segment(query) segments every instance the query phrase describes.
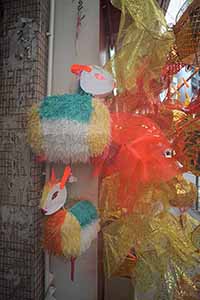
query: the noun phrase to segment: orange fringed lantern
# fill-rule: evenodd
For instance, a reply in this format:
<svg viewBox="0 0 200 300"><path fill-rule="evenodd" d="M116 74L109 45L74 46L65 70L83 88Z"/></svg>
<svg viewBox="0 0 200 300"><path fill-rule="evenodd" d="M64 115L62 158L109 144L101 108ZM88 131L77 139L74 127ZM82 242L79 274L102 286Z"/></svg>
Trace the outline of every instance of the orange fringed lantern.
<svg viewBox="0 0 200 300"><path fill-rule="evenodd" d="M185 171L191 171L194 175L199 176L200 174L200 119L199 117L193 118L192 115L188 115L179 122L177 124L177 135L174 141L174 148L176 152L176 157L183 165Z"/></svg>
<svg viewBox="0 0 200 300"><path fill-rule="evenodd" d="M180 18L174 27L174 32L176 41L177 51L180 58L184 63L189 64L196 65L196 66L200 64L200 55L199 50L200 34L199 36L200 28L200 7L199 0L193 0L191 4Z"/></svg>
<svg viewBox="0 0 200 300"><path fill-rule="evenodd" d="M51 216L51 218L47 217L45 218L44 223L44 234L43 245L46 250L55 255L62 256L63 253L62 244L61 229L63 224L66 217L67 211L63 209L64 210L60 210Z"/></svg>
<svg viewBox="0 0 200 300"><path fill-rule="evenodd" d="M173 300L199 300L200 298L200 288L199 284L200 280L200 274L199 274L197 275L196 275L191 278L185 277L187 276L182 276L182 277L177 284L177 287L174 294Z"/></svg>

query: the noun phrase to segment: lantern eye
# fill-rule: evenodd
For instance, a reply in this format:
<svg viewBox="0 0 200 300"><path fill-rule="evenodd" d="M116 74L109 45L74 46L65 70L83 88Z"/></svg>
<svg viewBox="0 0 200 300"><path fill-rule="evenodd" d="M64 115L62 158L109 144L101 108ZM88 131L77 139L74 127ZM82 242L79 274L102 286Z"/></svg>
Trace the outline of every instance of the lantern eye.
<svg viewBox="0 0 200 300"><path fill-rule="evenodd" d="M105 78L102 74L98 73L95 73L94 75L96 79L101 80L105 80Z"/></svg>
<svg viewBox="0 0 200 300"><path fill-rule="evenodd" d="M164 153L164 156L167 158L173 158L171 157L175 156L175 151L171 149L166 149Z"/></svg>
<svg viewBox="0 0 200 300"><path fill-rule="evenodd" d="M60 191L55 191L57 192L54 192L51 199L54 200L57 196L59 192Z"/></svg>

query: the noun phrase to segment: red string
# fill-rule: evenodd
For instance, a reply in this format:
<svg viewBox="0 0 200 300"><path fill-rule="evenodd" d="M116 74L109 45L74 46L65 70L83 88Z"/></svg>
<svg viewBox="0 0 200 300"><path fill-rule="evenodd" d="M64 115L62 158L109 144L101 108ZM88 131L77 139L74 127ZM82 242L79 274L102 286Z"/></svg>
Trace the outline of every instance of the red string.
<svg viewBox="0 0 200 300"><path fill-rule="evenodd" d="M76 258L75 257L71 257L71 281L74 281L75 265L75 262Z"/></svg>

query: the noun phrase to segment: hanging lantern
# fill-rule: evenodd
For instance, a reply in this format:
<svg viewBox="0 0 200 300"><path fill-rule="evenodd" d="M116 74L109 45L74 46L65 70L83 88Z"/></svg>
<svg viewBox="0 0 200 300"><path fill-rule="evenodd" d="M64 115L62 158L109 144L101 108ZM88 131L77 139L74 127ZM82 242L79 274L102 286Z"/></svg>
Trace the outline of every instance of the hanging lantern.
<svg viewBox="0 0 200 300"><path fill-rule="evenodd" d="M174 141L174 148L176 152L176 157L178 161L180 161L183 166L185 171L191 171L194 175L199 176L200 174L200 118L196 117L197 118L193 118L190 114L180 121L177 125L177 135Z"/></svg>

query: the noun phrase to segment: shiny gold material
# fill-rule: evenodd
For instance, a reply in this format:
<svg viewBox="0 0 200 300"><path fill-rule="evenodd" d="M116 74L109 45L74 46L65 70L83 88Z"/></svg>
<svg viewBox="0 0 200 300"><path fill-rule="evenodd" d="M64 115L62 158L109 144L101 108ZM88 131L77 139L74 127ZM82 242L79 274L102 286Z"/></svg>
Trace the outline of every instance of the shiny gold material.
<svg viewBox="0 0 200 300"><path fill-rule="evenodd" d="M172 109L173 115L173 121L175 124L180 121L180 120L186 116L186 115L187 114L182 111L174 109L173 111Z"/></svg>
<svg viewBox="0 0 200 300"><path fill-rule="evenodd" d="M191 278L185 277L187 276L182 276L182 277L178 283L177 288L175 292L173 300L199 300L200 298L200 276L199 274Z"/></svg>
<svg viewBox="0 0 200 300"><path fill-rule="evenodd" d="M103 223L110 220L117 219L123 214L123 212L119 207L117 200L118 201L119 178L119 176L116 172L116 174L106 177L102 180L100 192L100 199L101 207L99 208L101 215L101 219L102 223Z"/></svg>
<svg viewBox="0 0 200 300"><path fill-rule="evenodd" d="M108 277L109 277L118 270L120 265L124 262L129 251L132 247L134 243L134 236L132 233L134 227L134 223L132 219L128 217L123 217L106 226L102 229L103 233L104 247L104 252L105 262L104 260L105 271Z"/></svg>
<svg viewBox="0 0 200 300"><path fill-rule="evenodd" d="M187 208L193 207L192 206L196 200L197 196L197 189L195 185L185 179L184 178L182 175L178 175L180 176L177 176L168 183L170 187L171 192L173 193L173 197L170 198L172 199L169 199L170 205L182 208L188 207Z"/></svg>
<svg viewBox="0 0 200 300"><path fill-rule="evenodd" d="M132 277L135 267L137 259L135 258L136 259L129 257L131 256L126 256L125 260L123 262L119 267L119 269L112 275L118 277L132 278Z"/></svg>
<svg viewBox="0 0 200 300"><path fill-rule="evenodd" d="M111 3L122 11L116 51L117 49L117 52L106 65L107 69L115 75L117 82L117 87L121 90L125 89L130 90L134 87L136 76L138 72L138 69L145 65L147 70L143 79L148 82L152 79L158 79L160 76L161 70L166 61L166 57L174 41L174 36L172 32L169 32L164 16L156 1L152 0L147 1L145 0L113 0Z"/></svg>
<svg viewBox="0 0 200 300"><path fill-rule="evenodd" d="M198 225L192 233L192 236L191 236L193 244L200 252L200 224L199 227Z"/></svg>
<svg viewBox="0 0 200 300"><path fill-rule="evenodd" d="M145 228L141 223L140 232L139 230L136 246L136 251L138 258L133 279L136 289L137 299L147 300L164 299L173 299L174 291L178 289L178 283L181 279L183 275L187 280L192 282L191 274L198 274L200 271L198 266L200 262L200 257L192 243L191 238L191 231L194 224L192 218L188 215L186 215L185 226L184 230L178 217L173 216L170 212L163 212L149 220L149 231L147 235ZM184 299L194 299L189 297ZM182 298L174 298L178 300Z"/></svg>
<svg viewBox="0 0 200 300"><path fill-rule="evenodd" d="M105 269L107 276L122 276L131 277L135 287L136 295L138 300L178 300L182 298L172 298L181 295L192 295L196 293L192 277L197 276L200 272L200 255L198 251L199 235L199 229L194 230L198 226L199 222L193 219L189 214L185 213L180 216L175 216L169 211L170 203L179 207L190 207L196 195L196 190L194 186L185 180L182 176L178 176L167 183L146 186L141 192L134 209L134 213L128 216L123 216L123 213L113 209L117 207L115 200L111 192L115 185L113 183L117 176L103 179L104 193L107 204L107 210L104 214L104 225L103 229ZM127 261L127 255L131 248L134 248L137 256L137 262ZM189 292L188 288L180 293L180 283L183 277L187 282L191 282ZM185 300L193 299L185 296ZM112 205L108 206L111 199Z"/></svg>

